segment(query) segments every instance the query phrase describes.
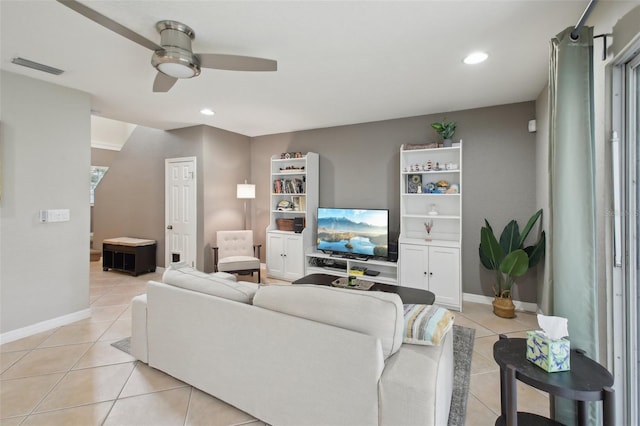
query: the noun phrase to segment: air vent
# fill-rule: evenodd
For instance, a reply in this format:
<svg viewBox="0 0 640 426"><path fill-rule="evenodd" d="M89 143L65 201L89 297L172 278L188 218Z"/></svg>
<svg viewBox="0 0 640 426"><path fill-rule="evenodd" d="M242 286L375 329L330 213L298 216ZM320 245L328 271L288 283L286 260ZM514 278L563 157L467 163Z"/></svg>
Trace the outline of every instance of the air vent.
<svg viewBox="0 0 640 426"><path fill-rule="evenodd" d="M30 68L41 71L56 75L61 75L64 71L53 67L35 62L23 58L17 57L12 59L12 63Z"/></svg>

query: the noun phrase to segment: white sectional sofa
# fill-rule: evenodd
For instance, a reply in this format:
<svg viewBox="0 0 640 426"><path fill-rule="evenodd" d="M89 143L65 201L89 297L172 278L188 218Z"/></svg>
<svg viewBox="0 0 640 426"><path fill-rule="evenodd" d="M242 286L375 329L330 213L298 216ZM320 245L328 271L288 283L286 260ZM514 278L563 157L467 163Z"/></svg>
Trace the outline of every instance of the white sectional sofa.
<svg viewBox="0 0 640 426"><path fill-rule="evenodd" d="M441 426L447 424L453 384L452 332L437 347L402 344L403 316L402 302L396 294L362 291L310 285L262 286L247 282L237 282L228 274L206 274L175 264L164 273L164 283L149 281L146 295L137 296L132 303L132 354L138 359L218 398L272 425L338 425Z"/></svg>

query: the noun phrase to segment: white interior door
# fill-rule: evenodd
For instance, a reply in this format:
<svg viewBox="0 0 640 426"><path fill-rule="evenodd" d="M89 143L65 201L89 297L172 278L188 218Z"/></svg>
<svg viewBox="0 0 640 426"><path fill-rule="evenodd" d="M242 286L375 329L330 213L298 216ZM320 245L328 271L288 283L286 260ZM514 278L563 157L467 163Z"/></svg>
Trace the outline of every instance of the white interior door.
<svg viewBox="0 0 640 426"><path fill-rule="evenodd" d="M174 262L181 261L195 267L197 247L197 216L196 205L197 201L196 194L197 183L196 178L196 158L191 156L186 158L165 159L165 218L166 224L165 237L165 267Z"/></svg>

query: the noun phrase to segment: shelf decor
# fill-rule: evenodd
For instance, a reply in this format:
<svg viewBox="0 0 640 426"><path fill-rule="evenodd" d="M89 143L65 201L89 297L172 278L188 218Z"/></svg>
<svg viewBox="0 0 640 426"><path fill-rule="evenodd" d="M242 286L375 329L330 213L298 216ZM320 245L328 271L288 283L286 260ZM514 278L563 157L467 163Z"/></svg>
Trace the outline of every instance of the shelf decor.
<svg viewBox="0 0 640 426"><path fill-rule="evenodd" d="M304 275L305 261L304 253L312 247L315 242L314 227L306 225L315 222L312 215L316 212L318 206L319 186L319 155L315 153L288 152L272 156L270 169L271 191L269 204L270 220L266 232L266 272L268 277L292 281L300 278Z"/></svg>
<svg viewBox="0 0 640 426"><path fill-rule="evenodd" d="M444 148L429 144L421 145L403 144L400 149L400 235L398 241L399 256L398 261L398 283L403 286L430 291L436 295L436 303L458 311L462 309L461 267L462 177L463 173L462 154L462 146ZM419 192L417 185L418 181L422 185Z"/></svg>

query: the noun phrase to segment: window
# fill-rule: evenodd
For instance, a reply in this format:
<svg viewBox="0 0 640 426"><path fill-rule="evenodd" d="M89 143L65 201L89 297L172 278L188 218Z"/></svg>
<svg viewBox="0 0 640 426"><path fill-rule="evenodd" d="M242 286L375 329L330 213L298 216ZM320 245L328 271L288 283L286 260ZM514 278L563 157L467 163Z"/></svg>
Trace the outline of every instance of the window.
<svg viewBox="0 0 640 426"><path fill-rule="evenodd" d="M614 233L613 294L615 295L613 305L613 352L615 379L616 399L620 424L638 424L638 410L640 406L640 361L637 348L640 343L640 317L637 310L640 305L640 292L638 286L638 278L640 274L640 242L638 238L640 225L640 42L636 47L635 52L620 62L613 68L612 125L613 129L612 148L615 216L614 221Z"/></svg>
<svg viewBox="0 0 640 426"><path fill-rule="evenodd" d="M95 190L101 180L108 171L108 167L100 166L91 166L90 173L90 204L92 205L94 204Z"/></svg>

